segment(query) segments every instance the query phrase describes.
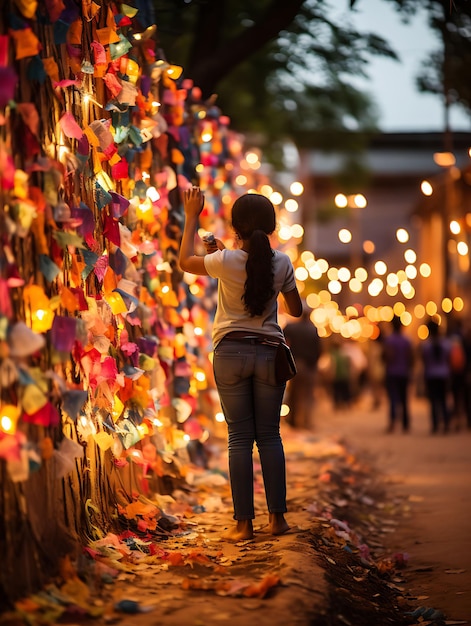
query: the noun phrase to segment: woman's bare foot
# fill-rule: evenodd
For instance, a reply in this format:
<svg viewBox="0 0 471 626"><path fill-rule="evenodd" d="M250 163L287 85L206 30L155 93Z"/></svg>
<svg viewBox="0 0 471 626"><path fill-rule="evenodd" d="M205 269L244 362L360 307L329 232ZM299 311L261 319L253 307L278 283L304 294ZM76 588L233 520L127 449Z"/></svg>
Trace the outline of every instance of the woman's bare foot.
<svg viewBox="0 0 471 626"><path fill-rule="evenodd" d="M269 525L271 534L276 535L280 535L288 531L290 527L286 521L283 513L269 513Z"/></svg>
<svg viewBox="0 0 471 626"><path fill-rule="evenodd" d="M254 536L252 520L238 520L236 526L232 528L224 534L224 538L234 541L248 540L253 539Z"/></svg>

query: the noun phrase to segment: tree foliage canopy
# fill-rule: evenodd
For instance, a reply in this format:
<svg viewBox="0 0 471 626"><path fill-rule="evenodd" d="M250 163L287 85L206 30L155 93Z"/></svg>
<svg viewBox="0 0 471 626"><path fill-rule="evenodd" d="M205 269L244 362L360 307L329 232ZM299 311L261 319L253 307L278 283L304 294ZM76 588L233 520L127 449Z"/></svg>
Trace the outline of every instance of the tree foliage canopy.
<svg viewBox="0 0 471 626"><path fill-rule="evenodd" d="M348 18L349 6L346 0L343 15L326 0L188 0L154 0L159 37L170 62L183 65L185 73L201 88L205 99L216 93L218 105L230 116L232 125L244 132L263 133L269 143L287 135L297 143L315 139L319 142L329 133L329 142L335 142L336 133L374 128L376 120L375 109L369 98L352 85L352 75L365 75L369 58L373 54L396 58L395 53L384 39L372 33L360 32L350 26Z"/></svg>
<svg viewBox="0 0 471 626"><path fill-rule="evenodd" d="M357 8L362 0L340 0L345 5L340 7L337 0L202 0L153 0L160 43L171 63L182 65L186 75L201 89L204 98L217 98L217 104L231 119L231 126L253 137L274 163L282 141L288 137L299 146L312 146L344 150L352 154L359 153L369 132L377 130L377 112L371 97L354 86L353 76L367 76L368 64L374 54L400 60L387 41L374 33L361 32L351 26L351 11ZM471 62L471 3L452 0L382 0L394 4L406 22L419 12L438 35L436 50L424 59L417 81L418 90L442 97L446 107L456 103L471 113L471 82L468 75Z"/></svg>

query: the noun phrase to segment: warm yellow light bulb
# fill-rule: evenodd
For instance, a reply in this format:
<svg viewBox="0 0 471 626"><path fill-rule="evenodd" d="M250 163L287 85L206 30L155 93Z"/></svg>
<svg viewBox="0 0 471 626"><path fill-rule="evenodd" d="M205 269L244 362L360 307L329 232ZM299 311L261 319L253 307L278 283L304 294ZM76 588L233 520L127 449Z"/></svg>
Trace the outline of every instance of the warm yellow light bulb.
<svg viewBox="0 0 471 626"><path fill-rule="evenodd" d="M16 431L16 427L20 412L19 408L16 406L7 404L0 408L0 430L7 434L14 434Z"/></svg>

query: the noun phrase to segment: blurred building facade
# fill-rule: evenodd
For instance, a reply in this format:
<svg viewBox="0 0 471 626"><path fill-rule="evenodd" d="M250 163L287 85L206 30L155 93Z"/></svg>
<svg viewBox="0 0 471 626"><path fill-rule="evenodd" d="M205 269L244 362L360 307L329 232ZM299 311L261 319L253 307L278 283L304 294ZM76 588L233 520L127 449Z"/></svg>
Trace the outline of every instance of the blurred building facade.
<svg viewBox="0 0 471 626"><path fill-rule="evenodd" d="M437 157L445 153L443 133L388 133L371 136L363 160L367 173L367 182L359 183L358 188L349 190L366 197L365 208L347 207L342 211L335 210L334 199L338 193L345 193L337 181L344 157L339 153L305 149L299 152L299 176L305 186L301 207L304 230L303 248L312 251L316 258L326 258L332 264L349 267L352 271L359 264L366 268L370 277L375 275L375 263L380 260L384 262L388 271L396 272L405 266L404 253L409 248L416 252L416 264L428 263L432 271L430 277L415 281L414 302L440 301L470 292L469 259L471 228L471 159L468 151L471 146L471 133L454 133L453 138L453 164L439 165ZM351 294L346 289L336 298L347 306L349 299L364 303L371 300L365 290L360 294ZM348 229L353 237L349 243L342 243L339 238L340 229ZM398 228L408 232L408 240L401 243L397 237ZM391 302L395 299L383 292L380 299ZM450 222L455 222L454 232L450 231ZM430 195L424 195L423 188Z"/></svg>

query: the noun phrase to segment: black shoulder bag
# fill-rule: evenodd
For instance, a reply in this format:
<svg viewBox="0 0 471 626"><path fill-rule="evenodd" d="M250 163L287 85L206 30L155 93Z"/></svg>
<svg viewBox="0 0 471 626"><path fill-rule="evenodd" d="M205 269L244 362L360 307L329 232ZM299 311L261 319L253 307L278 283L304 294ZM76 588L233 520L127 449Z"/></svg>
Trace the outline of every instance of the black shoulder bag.
<svg viewBox="0 0 471 626"><path fill-rule="evenodd" d="M295 361L289 346L285 342L280 342L277 348L275 360L275 372L277 383L281 384L289 380L295 376L297 372Z"/></svg>

